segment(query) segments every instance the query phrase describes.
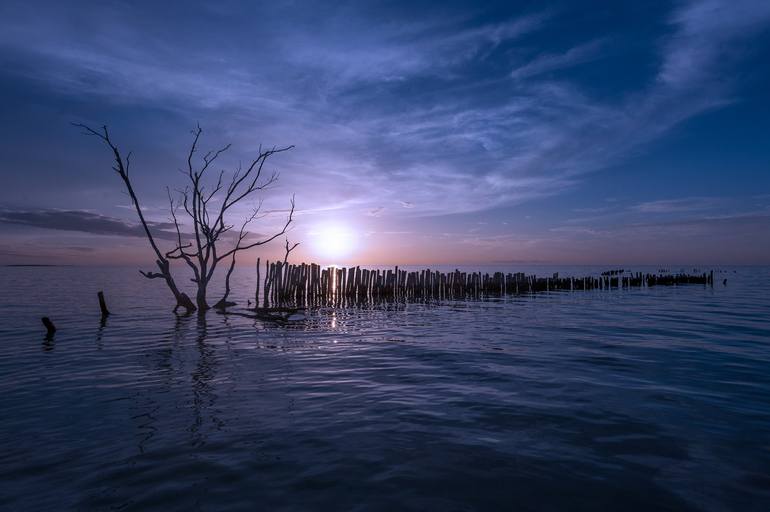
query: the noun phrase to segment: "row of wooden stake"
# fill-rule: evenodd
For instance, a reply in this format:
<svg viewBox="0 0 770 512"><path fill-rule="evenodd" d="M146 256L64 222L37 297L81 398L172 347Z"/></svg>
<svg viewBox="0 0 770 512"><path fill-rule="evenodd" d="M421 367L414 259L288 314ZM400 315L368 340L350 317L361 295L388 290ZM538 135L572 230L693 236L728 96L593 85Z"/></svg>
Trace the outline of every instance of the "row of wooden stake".
<svg viewBox="0 0 770 512"><path fill-rule="evenodd" d="M265 278L260 278L260 260L257 259L257 273L256 304L264 307L305 306L323 303L334 303L339 304L374 301L424 299L447 300L525 294L548 291L569 290L615 289L664 285L700 284L713 286L713 272L698 274L655 274L629 273L625 275L604 275L580 277L560 277L558 273L545 277L520 273L491 273L453 271L446 273L428 269L411 271L401 269L397 266L393 269L363 269L358 266L346 268L332 267L323 268L317 264L290 264L284 261L264 262Z"/></svg>
<svg viewBox="0 0 770 512"><path fill-rule="evenodd" d="M689 284L713 285L713 271L701 274L643 274L613 275L608 273L580 278L560 277L557 273L547 278L521 273L490 273L456 271L448 273L430 270L408 271L396 268L387 270L331 267L324 268L316 264L289 264L285 262L266 262L264 281L260 276L260 259L257 263L256 310L261 302L263 308L284 308L315 306L324 304L342 306L371 302L419 300L458 300L564 290L620 289L624 288L680 285ZM103 323L110 314L103 292L97 293ZM47 332L46 340L52 339L57 328L48 317L41 317Z"/></svg>

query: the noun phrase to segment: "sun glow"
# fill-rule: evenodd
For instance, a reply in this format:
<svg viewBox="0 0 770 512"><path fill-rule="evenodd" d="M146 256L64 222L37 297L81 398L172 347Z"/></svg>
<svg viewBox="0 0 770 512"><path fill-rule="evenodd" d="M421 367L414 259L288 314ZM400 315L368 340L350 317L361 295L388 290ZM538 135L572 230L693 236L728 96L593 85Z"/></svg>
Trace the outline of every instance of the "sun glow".
<svg viewBox="0 0 770 512"><path fill-rule="evenodd" d="M336 259L343 258L350 255L354 251L356 247L357 238L354 232L346 226L339 224L332 224L319 227L314 233L313 242L313 248L315 253L319 256L328 259Z"/></svg>

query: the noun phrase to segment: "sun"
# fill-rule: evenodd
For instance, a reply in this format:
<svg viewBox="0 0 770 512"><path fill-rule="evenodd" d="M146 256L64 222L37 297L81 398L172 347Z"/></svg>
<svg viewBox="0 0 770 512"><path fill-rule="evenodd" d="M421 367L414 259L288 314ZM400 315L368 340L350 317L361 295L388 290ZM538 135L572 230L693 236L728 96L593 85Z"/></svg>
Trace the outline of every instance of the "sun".
<svg viewBox="0 0 770 512"><path fill-rule="evenodd" d="M315 230L313 240L313 247L314 251L317 255L326 259L337 259L347 257L355 250L357 238L354 232L347 226L340 224L330 224L321 226Z"/></svg>

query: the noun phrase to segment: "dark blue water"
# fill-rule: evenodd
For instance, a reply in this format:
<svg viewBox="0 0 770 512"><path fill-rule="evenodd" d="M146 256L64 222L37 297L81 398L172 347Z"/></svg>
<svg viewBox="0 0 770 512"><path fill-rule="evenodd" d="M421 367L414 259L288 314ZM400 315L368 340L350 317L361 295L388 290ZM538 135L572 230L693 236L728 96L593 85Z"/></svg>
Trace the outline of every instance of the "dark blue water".
<svg viewBox="0 0 770 512"><path fill-rule="evenodd" d="M307 322L284 327L213 314L183 318L170 314L168 293L159 282L143 280L134 269L1 268L0 277L0 509L13 510L769 510L770 501L770 268L725 269L714 288L700 286L545 294L504 300L312 312ZM101 326L95 294L104 288L113 315ZM250 269L242 269L235 296L246 298L254 285ZM45 341L39 316L49 315L60 328L52 341Z"/></svg>

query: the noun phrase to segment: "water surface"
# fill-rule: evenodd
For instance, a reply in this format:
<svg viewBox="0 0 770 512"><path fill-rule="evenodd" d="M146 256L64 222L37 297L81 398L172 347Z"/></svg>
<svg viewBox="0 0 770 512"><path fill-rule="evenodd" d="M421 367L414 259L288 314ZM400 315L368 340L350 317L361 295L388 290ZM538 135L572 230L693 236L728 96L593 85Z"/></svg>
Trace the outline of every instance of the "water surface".
<svg viewBox="0 0 770 512"><path fill-rule="evenodd" d="M170 313L168 293L160 282L144 280L133 268L0 268L0 508L10 510L494 510L634 509L643 510L769 510L770 501L770 268L723 268L714 288L699 286L544 294L496 300L313 311L306 322L284 327L219 315L178 317ZM254 292L252 270L238 268L235 298L242 302ZM101 323L95 293L103 288L113 315ZM40 319L45 314L60 328L53 340L45 340ZM501 269L497 270L585 274L589 269Z"/></svg>

